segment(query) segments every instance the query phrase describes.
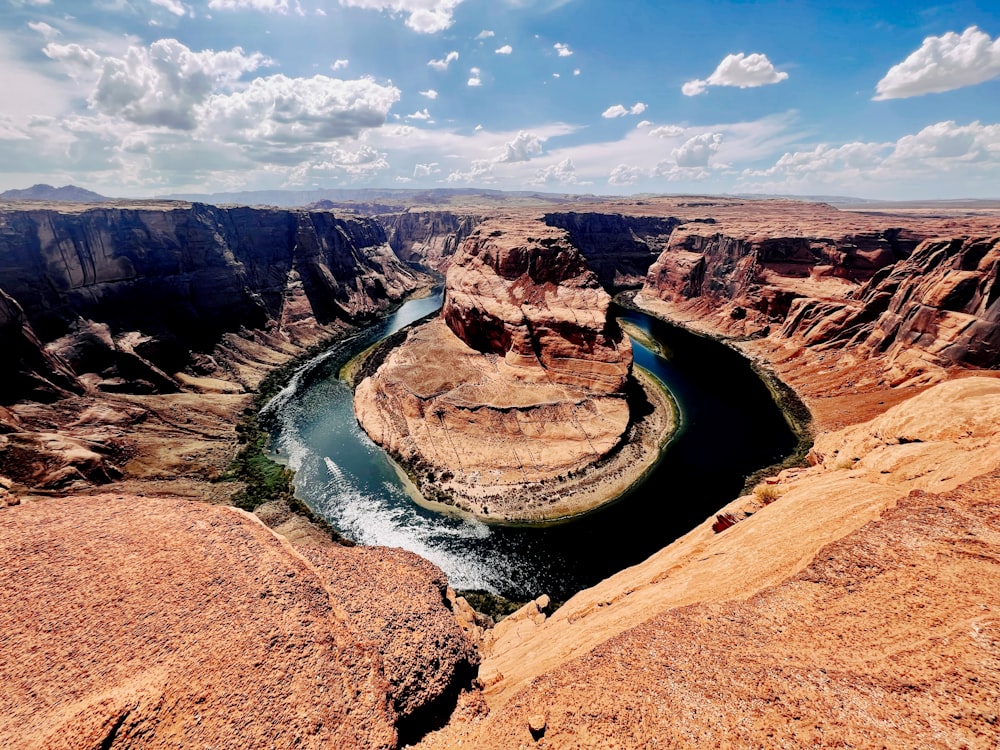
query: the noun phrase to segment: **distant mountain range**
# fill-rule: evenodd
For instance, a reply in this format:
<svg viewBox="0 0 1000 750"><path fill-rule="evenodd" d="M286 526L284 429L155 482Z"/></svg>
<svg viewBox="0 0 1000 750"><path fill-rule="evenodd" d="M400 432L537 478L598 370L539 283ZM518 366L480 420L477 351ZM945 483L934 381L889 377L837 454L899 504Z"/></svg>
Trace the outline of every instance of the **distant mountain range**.
<svg viewBox="0 0 1000 750"><path fill-rule="evenodd" d="M180 193L157 196L163 200L178 200L214 204L262 205L284 207L317 206L327 208L347 208L354 204L362 204L358 208L376 206L386 212L404 210L409 206L455 206L467 202L475 203L490 202L505 203L518 202L569 203L595 198L591 195L560 194L531 191L512 191L472 189L371 189L262 190L204 194Z"/></svg>
<svg viewBox="0 0 1000 750"><path fill-rule="evenodd" d="M71 185L56 187L46 184L37 184L25 189L12 189L0 193L0 200L27 200L50 201L93 202L103 202L111 199L94 192L77 186Z"/></svg>

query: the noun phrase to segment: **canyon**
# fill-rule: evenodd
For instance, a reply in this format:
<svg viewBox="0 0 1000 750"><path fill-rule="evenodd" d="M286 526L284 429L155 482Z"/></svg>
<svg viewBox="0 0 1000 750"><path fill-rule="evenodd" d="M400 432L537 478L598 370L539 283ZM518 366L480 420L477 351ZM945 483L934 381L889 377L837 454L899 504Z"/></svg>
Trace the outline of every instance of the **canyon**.
<svg viewBox="0 0 1000 750"><path fill-rule="evenodd" d="M545 207L474 206L369 219L316 210L253 209L178 203L77 205L13 202L0 205L0 342L4 347L0 417L0 643L4 644L1 743L13 747L155 747L199 743L228 748L297 742L306 747L533 747L886 745L993 746L1000 735L996 706L1000 699L1000 523L996 502L1000 461L1000 352L997 335L1000 210L839 211L822 203L699 197L585 200ZM441 319L416 330L384 360L383 387L399 404L358 418L433 425L412 401L474 380L481 388L466 402L445 394L438 422L458 429L457 416L497 395L479 362L535 380L544 371L552 389L615 403L628 370L627 339L604 327L609 291L630 290L630 304L724 342L753 360L777 388L790 387L810 413L797 414L811 445L798 464L775 469L679 540L553 609L544 596L496 624L472 611L431 564L403 551L335 545L324 529L277 498L249 513L227 507L239 483L221 480L239 444L234 428L267 373L322 342L344 337L431 280L408 263L448 276L449 296ZM527 285L525 260L554 254L558 262ZM564 367L560 338L593 353ZM553 320L571 326L574 336L552 336ZM425 357L446 365L429 377ZM422 371L418 389L404 377Z"/></svg>
<svg viewBox="0 0 1000 750"><path fill-rule="evenodd" d="M358 420L369 435L415 473L421 493L482 518L523 521L569 516L608 501L629 487L655 460L671 424L670 408L652 387L653 414L633 420L626 394L632 367L632 350L629 340L608 314L611 299L565 233L530 221L493 220L480 224L449 263L441 318L412 330L401 345L386 355L381 367L357 386L354 403Z"/></svg>

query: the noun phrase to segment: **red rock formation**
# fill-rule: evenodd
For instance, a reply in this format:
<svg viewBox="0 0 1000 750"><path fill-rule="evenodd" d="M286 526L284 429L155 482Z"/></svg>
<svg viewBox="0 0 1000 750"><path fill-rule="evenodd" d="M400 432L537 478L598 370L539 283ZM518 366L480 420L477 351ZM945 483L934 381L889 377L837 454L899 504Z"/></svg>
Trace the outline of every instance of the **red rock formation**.
<svg viewBox="0 0 1000 750"><path fill-rule="evenodd" d="M631 421L623 390L633 360L629 340L606 317L610 299L564 233L533 220L484 223L468 240L448 271L445 302L440 319L412 331L405 343L391 352L375 375L360 382L355 394L355 409L360 423L373 439L416 470L427 492L436 495L443 486L449 499L476 515L517 518L542 517L576 512L603 501L577 492L567 479L596 462L618 446Z"/></svg>
<svg viewBox="0 0 1000 750"><path fill-rule="evenodd" d="M611 393L621 390L631 368L631 345L616 324L612 326L606 319L610 300L578 251L570 243L563 232L532 223L517 225L509 221L485 223L469 238L448 273L443 318L451 330L470 347L484 353L500 355L512 367L543 367L547 381L582 387L591 391Z"/></svg>
<svg viewBox="0 0 1000 750"><path fill-rule="evenodd" d="M395 748L397 723L456 688L455 679L469 679L475 656L443 599L441 572L413 555L394 550L309 549L305 558L247 514L206 504L105 495L38 502L0 511L0 640L0 746L7 748L52 747L218 747Z"/></svg>
<svg viewBox="0 0 1000 750"><path fill-rule="evenodd" d="M117 389L172 391L178 387L168 376L190 364L190 351L210 351L228 333L287 325L290 340L302 319L310 318L314 326L382 312L416 288L421 280L393 254L382 228L375 220L336 217L332 213L269 209L231 208L175 203L138 203L112 207L62 206L58 209L29 208L0 210L0 274L6 291L19 305L43 344L61 339L58 347L83 360L101 360L103 378ZM85 340L73 341L73 334L82 331ZM6 372L7 360L0 364L0 374ZM105 332L94 338L95 327Z"/></svg>
<svg viewBox="0 0 1000 750"><path fill-rule="evenodd" d="M1000 364L1000 277L1000 237L981 238L928 240L921 244L909 258L884 269L848 299L836 301L805 298L795 301L780 335L816 348L851 348L862 358L880 357L895 383L952 366L994 368Z"/></svg>

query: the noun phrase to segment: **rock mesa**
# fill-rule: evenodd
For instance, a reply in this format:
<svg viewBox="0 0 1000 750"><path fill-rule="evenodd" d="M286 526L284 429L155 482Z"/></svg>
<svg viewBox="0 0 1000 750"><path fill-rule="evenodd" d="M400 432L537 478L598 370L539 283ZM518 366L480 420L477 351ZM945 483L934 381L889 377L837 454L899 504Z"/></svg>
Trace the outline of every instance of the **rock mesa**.
<svg viewBox="0 0 1000 750"><path fill-rule="evenodd" d="M624 390L632 365L632 347L617 325L606 318L610 299L564 232L528 220L485 223L467 239L447 274L446 299L440 318L412 331L405 343L390 353L376 375L361 382L354 399L358 420L371 437L430 480L445 488L460 506L481 514L520 515L531 485L552 480L557 482L545 503L559 505L558 483L602 458L618 446L630 422Z"/></svg>

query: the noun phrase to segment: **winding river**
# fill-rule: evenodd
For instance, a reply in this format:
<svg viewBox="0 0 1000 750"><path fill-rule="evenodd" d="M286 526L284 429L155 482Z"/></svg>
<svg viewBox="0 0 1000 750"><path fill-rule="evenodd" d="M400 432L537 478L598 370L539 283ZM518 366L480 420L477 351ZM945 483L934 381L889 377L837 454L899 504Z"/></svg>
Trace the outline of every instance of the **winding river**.
<svg viewBox="0 0 1000 750"><path fill-rule="evenodd" d="M354 417L351 390L336 377L341 366L357 352L440 307L441 295L406 302L395 314L307 363L266 409L275 420L275 444L296 474L296 494L342 533L362 544L404 547L441 566L455 589L483 589L522 601L546 593L559 600L647 557L698 524L739 493L747 474L780 460L795 450L796 440L770 393L746 360L729 348L638 312L615 307L613 312L659 342L665 356L656 355L633 339L635 360L669 387L680 408L680 430L660 463L640 486L617 502L572 521L545 527L498 527L433 513L413 503L389 458L360 430Z"/></svg>

